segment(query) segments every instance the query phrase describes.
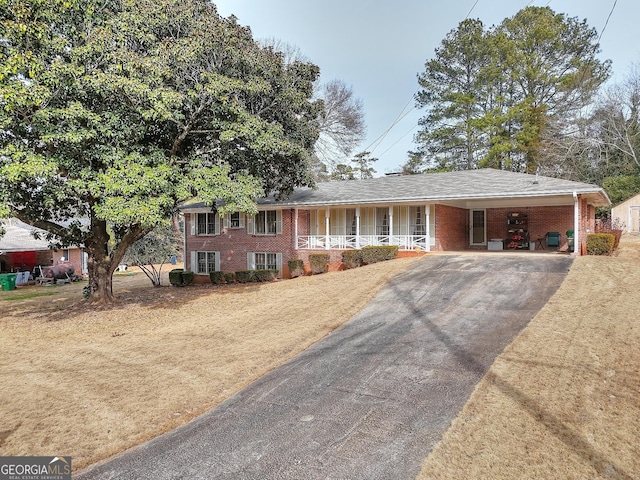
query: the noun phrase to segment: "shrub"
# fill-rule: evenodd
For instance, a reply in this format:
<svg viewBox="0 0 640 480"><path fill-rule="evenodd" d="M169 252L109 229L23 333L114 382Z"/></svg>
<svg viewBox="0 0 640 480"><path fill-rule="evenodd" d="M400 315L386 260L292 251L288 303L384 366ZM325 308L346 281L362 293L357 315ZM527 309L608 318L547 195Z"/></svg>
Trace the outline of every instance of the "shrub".
<svg viewBox="0 0 640 480"><path fill-rule="evenodd" d="M234 272L227 272L229 273L224 273L224 281L227 283L235 283L236 279L235 274Z"/></svg>
<svg viewBox="0 0 640 480"><path fill-rule="evenodd" d="M172 269L169 273L169 280L171 285L176 286L183 286L184 282L183 277L184 269Z"/></svg>
<svg viewBox="0 0 640 480"><path fill-rule="evenodd" d="M290 274L291 278L299 277L300 276L304 276L304 265L303 260L299 259L292 259L287 262L288 264Z"/></svg>
<svg viewBox="0 0 640 480"><path fill-rule="evenodd" d="M182 273L182 277L183 285L188 285L192 284L195 276L194 272L190 271L185 271L183 272Z"/></svg>
<svg viewBox="0 0 640 480"><path fill-rule="evenodd" d="M329 258L329 254L312 254L308 256L312 274L317 274L324 273L328 271Z"/></svg>
<svg viewBox="0 0 640 480"><path fill-rule="evenodd" d="M248 283L253 281L253 275L254 271L250 270L241 270L243 271L239 271L235 272L235 277L237 282L240 283Z"/></svg>
<svg viewBox="0 0 640 480"><path fill-rule="evenodd" d="M267 282L272 281L276 279L279 272L277 269L270 269L266 270L257 270L253 272L253 281L262 282Z"/></svg>
<svg viewBox="0 0 640 480"><path fill-rule="evenodd" d="M224 283L225 279L225 276L223 272L219 271L212 271L214 272L210 272L210 280L212 284L218 285Z"/></svg>
<svg viewBox="0 0 640 480"><path fill-rule="evenodd" d="M593 234L587 234L587 254L592 255L609 255L613 252L615 241L615 235L608 233L597 233Z"/></svg>
<svg viewBox="0 0 640 480"><path fill-rule="evenodd" d="M375 263L382 261L391 260L397 257L398 251L398 246L369 246L367 247L363 247L361 251L362 258L362 262L366 264L370 264Z"/></svg>
<svg viewBox="0 0 640 480"><path fill-rule="evenodd" d="M342 252L342 261L345 265L347 269L350 269L360 267L362 264L362 254L361 250L347 250Z"/></svg>

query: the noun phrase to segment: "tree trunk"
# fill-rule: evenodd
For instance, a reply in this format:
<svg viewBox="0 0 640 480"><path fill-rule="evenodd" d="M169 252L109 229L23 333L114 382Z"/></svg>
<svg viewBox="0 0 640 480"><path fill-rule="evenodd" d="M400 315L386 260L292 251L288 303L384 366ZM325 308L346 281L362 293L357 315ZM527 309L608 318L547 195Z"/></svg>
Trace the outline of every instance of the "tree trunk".
<svg viewBox="0 0 640 480"><path fill-rule="evenodd" d="M88 255L88 262L87 266L89 278L90 298L91 301L103 304L112 304L115 300L112 289L112 277L116 267L111 256L109 255L108 246L109 237L106 222L94 219L92 219L92 235L86 239L85 244L86 251Z"/></svg>
<svg viewBox="0 0 640 480"><path fill-rule="evenodd" d="M94 258L89 253L88 267L90 294L90 301L103 304L111 304L116 300L113 294L112 285L113 273L115 269L109 257L103 257L104 261L100 261Z"/></svg>
<svg viewBox="0 0 640 480"><path fill-rule="evenodd" d="M107 225L105 221L92 218L91 235L85 241L85 246L88 256L88 265L90 301L107 305L115 303L112 286L113 274L128 247L143 230L138 226L132 226L116 245L109 253L109 244L110 236L107 230Z"/></svg>

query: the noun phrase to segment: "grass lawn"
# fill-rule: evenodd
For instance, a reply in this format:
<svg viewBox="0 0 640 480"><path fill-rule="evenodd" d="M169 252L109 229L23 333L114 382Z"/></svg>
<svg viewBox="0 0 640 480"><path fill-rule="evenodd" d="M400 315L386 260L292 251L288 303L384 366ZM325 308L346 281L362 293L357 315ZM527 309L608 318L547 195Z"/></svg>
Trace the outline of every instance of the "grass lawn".
<svg viewBox="0 0 640 480"><path fill-rule="evenodd" d="M419 479L639 479L640 473L640 237L624 237L618 257L580 257L576 259L566 279L558 291L518 337L496 360L442 440L423 464Z"/></svg>
<svg viewBox="0 0 640 480"><path fill-rule="evenodd" d="M329 333L356 313L390 277L419 258L415 257L376 264L357 269L271 283L222 287L206 286L152 288L144 274L132 272L114 275L114 291L122 303L114 308L99 310L82 300L82 288L86 283L46 287L27 287L0 294L0 455L71 455L76 470L183 424L214 406Z"/></svg>
<svg viewBox="0 0 640 480"><path fill-rule="evenodd" d="M350 270L274 283L227 287L152 288L142 273L115 275L114 286L122 304L108 310L96 310L82 302L82 284L32 288L50 295L10 300L19 292L0 292L0 455L72 455L76 470L189 421L335 329L363 306L390 277L417 259L412 257ZM596 478L638 478L640 434L640 238L626 238L617 257L578 257L559 291L496 361L441 442L426 459L419 479Z"/></svg>

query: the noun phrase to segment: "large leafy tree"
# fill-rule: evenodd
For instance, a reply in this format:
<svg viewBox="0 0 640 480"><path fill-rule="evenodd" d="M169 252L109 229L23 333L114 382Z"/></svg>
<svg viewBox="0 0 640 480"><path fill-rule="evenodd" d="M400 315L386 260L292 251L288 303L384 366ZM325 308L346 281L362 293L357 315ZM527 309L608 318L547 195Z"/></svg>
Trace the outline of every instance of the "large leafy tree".
<svg viewBox="0 0 640 480"><path fill-rule="evenodd" d="M89 255L88 267L93 300L112 302L111 276L130 244L174 213L179 202L196 195L222 212L232 210L254 211L256 198L267 192L287 195L295 186L309 184L306 164L317 137L317 118L320 104L311 100L313 83L320 72L316 66L307 62L285 63L280 53L255 43L249 29L218 15L214 5L204 0L0 0L1 29L0 34L0 215L13 216L48 231L54 245L83 244Z"/></svg>
<svg viewBox="0 0 640 480"><path fill-rule="evenodd" d="M417 104L428 111L421 121L422 129L415 138L423 155L428 155L439 168L464 169L486 166L532 172L548 159L545 139L563 134L570 120L588 104L599 87L609 76L609 63L597 59L598 48L596 31L582 21L555 13L549 7L527 7L495 27L486 31L478 20L465 20L444 39L434 58L428 62L418 80L422 88L417 95Z"/></svg>

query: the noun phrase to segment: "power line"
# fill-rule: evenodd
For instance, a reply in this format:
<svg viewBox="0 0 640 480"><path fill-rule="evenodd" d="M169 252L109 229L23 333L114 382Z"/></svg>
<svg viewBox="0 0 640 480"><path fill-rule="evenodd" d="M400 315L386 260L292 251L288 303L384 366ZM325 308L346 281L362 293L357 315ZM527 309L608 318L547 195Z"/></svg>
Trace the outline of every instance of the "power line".
<svg viewBox="0 0 640 480"><path fill-rule="evenodd" d="M404 134L395 142L379 155L379 157L383 156L386 153L410 133L416 129L420 125L414 125Z"/></svg>
<svg viewBox="0 0 640 480"><path fill-rule="evenodd" d="M602 30L598 39L598 43L600 43L601 37L602 39L603 34L606 29L610 19L612 15L617 4L617 0L614 0L614 2L610 12L607 18L604 26Z"/></svg>
<svg viewBox="0 0 640 480"><path fill-rule="evenodd" d="M396 125L408 114L416 108L413 107L405 113L405 111L412 101L414 100L415 96L419 91L419 88L412 96L403 108L396 118L389 127L366 148L365 147L365 151L370 151L372 154L375 150L393 128Z"/></svg>
<svg viewBox="0 0 640 480"><path fill-rule="evenodd" d="M469 11L466 17L465 16L465 20L468 19L472 12L476 6L478 4L479 0L476 0L475 2Z"/></svg>

